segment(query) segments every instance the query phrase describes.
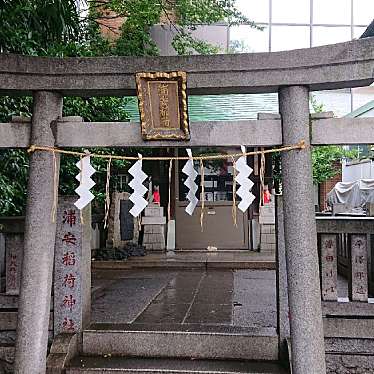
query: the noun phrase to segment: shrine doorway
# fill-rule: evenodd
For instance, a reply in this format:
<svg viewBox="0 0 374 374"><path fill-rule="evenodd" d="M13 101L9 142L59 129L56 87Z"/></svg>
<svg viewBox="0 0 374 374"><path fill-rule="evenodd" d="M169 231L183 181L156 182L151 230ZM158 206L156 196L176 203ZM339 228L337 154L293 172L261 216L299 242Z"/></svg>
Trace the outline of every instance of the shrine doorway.
<svg viewBox="0 0 374 374"><path fill-rule="evenodd" d="M249 156L247 162L253 170L251 177L253 182L252 193L256 197L247 212L243 213L238 209L233 210L233 163L231 159L208 162L204 165L204 213L202 225L200 220L202 207L201 196L201 170L197 161L195 169L199 174L196 180L199 188L196 194L199 200L192 217L184 211L189 202L186 198L188 191L184 184L186 177L182 171L184 162L176 162L174 177L174 191L175 200L172 204L176 226L176 250L254 250L258 248L259 224L260 182L260 168L258 156ZM194 153L202 153L213 152L230 154L234 152L240 152L240 148L218 147L214 149L193 149ZM265 170L265 183L271 183L272 177L271 157L266 157ZM185 155L184 149L178 149L175 154L180 156ZM233 220L236 213L236 226Z"/></svg>

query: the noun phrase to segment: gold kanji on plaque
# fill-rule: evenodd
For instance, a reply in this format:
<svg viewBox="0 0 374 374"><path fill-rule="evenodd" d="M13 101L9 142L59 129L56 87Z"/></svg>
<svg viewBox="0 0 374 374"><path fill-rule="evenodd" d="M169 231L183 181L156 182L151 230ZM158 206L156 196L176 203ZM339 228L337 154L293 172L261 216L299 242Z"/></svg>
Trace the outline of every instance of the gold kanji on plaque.
<svg viewBox="0 0 374 374"><path fill-rule="evenodd" d="M143 139L148 140L190 140L186 86L186 72L157 72L155 73L136 73L136 79L137 91L141 124L141 131Z"/></svg>

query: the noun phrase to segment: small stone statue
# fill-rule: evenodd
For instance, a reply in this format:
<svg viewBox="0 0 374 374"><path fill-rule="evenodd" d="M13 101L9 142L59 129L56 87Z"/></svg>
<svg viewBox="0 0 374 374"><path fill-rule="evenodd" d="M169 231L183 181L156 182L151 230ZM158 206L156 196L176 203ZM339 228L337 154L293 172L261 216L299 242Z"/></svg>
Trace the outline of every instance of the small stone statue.
<svg viewBox="0 0 374 374"><path fill-rule="evenodd" d="M159 186L157 185L154 186L153 197L153 203L159 205L160 205L160 199Z"/></svg>

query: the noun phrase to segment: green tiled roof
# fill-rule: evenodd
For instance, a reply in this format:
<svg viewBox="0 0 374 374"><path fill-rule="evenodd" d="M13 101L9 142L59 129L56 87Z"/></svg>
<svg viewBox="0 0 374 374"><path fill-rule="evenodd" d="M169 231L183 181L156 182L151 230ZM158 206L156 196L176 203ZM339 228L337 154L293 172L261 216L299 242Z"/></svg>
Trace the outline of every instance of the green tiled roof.
<svg viewBox="0 0 374 374"><path fill-rule="evenodd" d="M362 115L371 110L374 109L374 100L358 108L352 112L345 116L347 117L351 117L353 118L362 116Z"/></svg>
<svg viewBox="0 0 374 374"><path fill-rule="evenodd" d="M234 95L206 95L198 96L192 95L188 97L188 104L190 121L214 121L256 119L258 112L278 113L278 101L277 94L236 94ZM126 110L129 112L131 121L139 121L138 103L136 97L132 97L130 101L126 106Z"/></svg>

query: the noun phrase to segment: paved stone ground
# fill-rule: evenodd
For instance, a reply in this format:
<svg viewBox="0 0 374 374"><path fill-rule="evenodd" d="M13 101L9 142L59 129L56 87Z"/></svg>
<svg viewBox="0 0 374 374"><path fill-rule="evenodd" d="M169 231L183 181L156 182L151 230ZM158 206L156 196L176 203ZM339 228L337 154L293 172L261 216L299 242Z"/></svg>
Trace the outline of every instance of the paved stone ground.
<svg viewBox="0 0 374 374"><path fill-rule="evenodd" d="M106 281L104 293L92 303L92 322L150 324L188 324L211 325L224 325L252 327L276 327L275 271L241 270L179 271L164 270L160 271L132 270L115 272L107 271L96 272L93 281L96 286ZM112 282L108 283L108 278L112 278Z"/></svg>
<svg viewBox="0 0 374 374"><path fill-rule="evenodd" d="M100 297L96 298L92 304L92 323L170 324L226 325L248 327L276 327L276 288L275 271L271 270L193 270L142 270L105 270L95 271L93 278L93 285L98 288L103 287ZM340 298L348 297L347 283L345 278L339 277L338 292Z"/></svg>

